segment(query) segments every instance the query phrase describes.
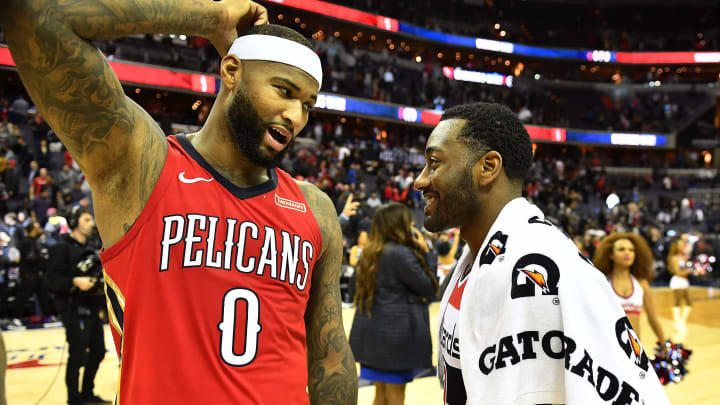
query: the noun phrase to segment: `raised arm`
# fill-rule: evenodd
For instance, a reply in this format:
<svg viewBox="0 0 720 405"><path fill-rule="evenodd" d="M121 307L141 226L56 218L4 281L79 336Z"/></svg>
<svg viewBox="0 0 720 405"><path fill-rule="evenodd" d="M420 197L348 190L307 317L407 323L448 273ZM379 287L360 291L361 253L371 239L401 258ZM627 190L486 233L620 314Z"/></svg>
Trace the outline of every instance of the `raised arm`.
<svg viewBox="0 0 720 405"><path fill-rule="evenodd" d="M122 86L103 55L88 41L110 39L138 33L181 33L209 37L223 53L237 34L237 28L243 17L254 18L258 12L257 6L247 0L227 0L220 2L208 0L4 0L0 2L0 22L20 76L32 99L83 171L93 191L98 225L105 245L110 245L119 239L139 215L158 177L166 155L166 144L161 130L150 116L124 94Z"/></svg>
<svg viewBox="0 0 720 405"><path fill-rule="evenodd" d="M342 255L342 236L336 212L330 198L315 187L307 183L300 182L304 194L320 226L323 244L321 256L314 267L309 300L305 316L307 339L309 381L308 385L311 404L315 405L350 404L357 404L357 378L355 362L349 346L343 325L339 283Z"/></svg>

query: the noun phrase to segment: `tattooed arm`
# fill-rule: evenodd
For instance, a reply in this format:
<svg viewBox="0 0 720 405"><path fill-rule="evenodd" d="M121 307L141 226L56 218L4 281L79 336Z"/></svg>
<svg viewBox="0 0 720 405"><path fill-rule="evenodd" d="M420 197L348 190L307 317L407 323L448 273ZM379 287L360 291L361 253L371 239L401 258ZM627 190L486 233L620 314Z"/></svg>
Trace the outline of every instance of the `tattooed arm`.
<svg viewBox="0 0 720 405"><path fill-rule="evenodd" d="M328 196L311 184L304 182L298 182L312 211L317 219L322 235L322 253L313 270L310 295L305 317L307 340L309 383L308 384L311 404L315 405L338 404L357 404L357 378L355 362L347 340L343 325L339 284L342 255L342 234L334 207Z"/></svg>
<svg viewBox="0 0 720 405"><path fill-rule="evenodd" d="M115 38L138 33L181 33L209 37L223 54L237 35L237 30L267 19L263 8L247 0L227 0L220 2L203 0L1 0L0 5L0 22L20 76L32 99L83 171L93 191L97 222L103 240L108 247L121 238L142 210L158 178L167 153L166 142L161 130L151 117L124 94L122 86L104 57L89 41Z"/></svg>

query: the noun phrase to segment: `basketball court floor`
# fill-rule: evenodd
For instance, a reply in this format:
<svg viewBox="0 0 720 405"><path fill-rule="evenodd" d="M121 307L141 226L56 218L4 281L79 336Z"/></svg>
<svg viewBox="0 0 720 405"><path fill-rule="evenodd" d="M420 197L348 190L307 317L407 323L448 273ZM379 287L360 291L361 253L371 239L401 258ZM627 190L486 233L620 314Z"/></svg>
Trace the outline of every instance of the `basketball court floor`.
<svg viewBox="0 0 720 405"><path fill-rule="evenodd" d="M9 368L6 379L8 405L58 405L66 403L66 391L64 383L65 365L67 358L67 349L64 345L64 328L3 332L8 352ZM720 289L693 287L690 292L695 301L689 320L687 335L682 340L693 352L688 365L689 373L681 383L668 385L664 387L673 405L720 405ZM100 367L96 380L96 393L106 399L113 399L117 388L118 361L108 328L105 335L108 352ZM417 379L408 385L405 403L409 405L442 404L442 390L435 376ZM666 288L652 289L665 334L672 333L671 308L672 304L672 292ZM648 351L652 353L654 346L654 337L647 320L643 314L640 327L642 341ZM359 389L359 405L371 405L375 388L367 386ZM350 330L354 309L343 309L346 331ZM430 307L433 336L436 330L438 303Z"/></svg>

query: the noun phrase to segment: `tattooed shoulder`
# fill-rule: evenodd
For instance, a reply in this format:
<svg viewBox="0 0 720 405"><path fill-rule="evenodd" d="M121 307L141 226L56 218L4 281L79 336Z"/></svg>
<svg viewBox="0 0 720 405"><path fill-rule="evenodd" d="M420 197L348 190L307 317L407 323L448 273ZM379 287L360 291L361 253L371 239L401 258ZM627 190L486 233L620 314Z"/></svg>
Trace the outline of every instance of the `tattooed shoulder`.
<svg viewBox="0 0 720 405"><path fill-rule="evenodd" d="M323 238L323 251L327 247L331 245L334 240L339 237L341 232L339 226L338 217L331 199L328 195L312 184L304 181L298 181L297 183L300 187L313 214L314 214L320 228Z"/></svg>

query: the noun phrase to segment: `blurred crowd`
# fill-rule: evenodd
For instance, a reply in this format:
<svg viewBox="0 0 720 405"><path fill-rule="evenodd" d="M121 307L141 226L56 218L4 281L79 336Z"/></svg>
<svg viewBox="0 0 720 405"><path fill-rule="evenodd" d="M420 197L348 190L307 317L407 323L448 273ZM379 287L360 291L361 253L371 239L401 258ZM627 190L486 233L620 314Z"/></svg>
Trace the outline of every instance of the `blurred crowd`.
<svg viewBox="0 0 720 405"><path fill-rule="evenodd" d="M678 93L644 89L634 90L620 88L603 90L589 89L585 86L555 87L550 84L536 81L539 76L564 80L577 80L577 72L564 74L538 73L520 63L510 67L514 68L513 88L452 80L443 73L444 65L457 63L444 62L429 54L420 64L415 60L412 54L401 50L390 52L385 48L379 51L363 50L351 42L341 41L330 34L312 40L322 62L326 78L321 86L323 91L386 102L440 110L460 104L481 101L503 103L513 109L528 124L546 125L601 130L622 130L668 132L678 128L688 119L712 101L705 92ZM218 55L212 45L202 38L190 37L183 41L165 36L146 36L142 38L126 38L97 44L109 57L215 73L218 68ZM625 76L622 82L672 81L673 75L660 69L653 73L647 72L631 77ZM504 58L491 59L485 55L484 64L503 66ZM468 69L483 70L468 63Z"/></svg>
<svg viewBox="0 0 720 405"><path fill-rule="evenodd" d="M597 2L536 2L520 0L452 0L443 2L441 7L437 2L426 0L402 0L398 1L376 0L329 0L333 3L390 17L431 30L531 45L588 49L599 49L623 51L713 51L720 49L720 31L715 23L720 15L720 9L716 6L693 6L684 4L649 6L629 4L611 7L599 7ZM576 27L584 27L579 32Z"/></svg>
<svg viewBox="0 0 720 405"><path fill-rule="evenodd" d="M0 98L0 209L0 325L12 328L24 328L27 324L57 323L57 314L53 304L49 300L46 285L42 281L48 257L48 249L57 242L60 235L69 232L67 218L73 207L77 206L91 208L91 197L84 177L42 116L30 103L26 95L22 94L11 98Z"/></svg>
<svg viewBox="0 0 720 405"><path fill-rule="evenodd" d="M326 30L315 32L294 26L310 38L321 58L326 79L322 83L322 91L392 103L442 110L456 105L481 101L503 103L517 113L525 123L530 124L598 130L612 130L668 133L677 130L712 103L711 95L703 91L671 92L654 89L634 89L625 87L591 88L584 86L556 86L551 82L538 82L538 78L576 81L582 72L573 67L564 72L556 67L536 72L536 67L489 56L465 64L467 69L502 71L514 78L512 87L457 81L446 77L443 67L459 65L448 54L444 59L434 54L424 54L418 61L414 51L406 51L402 43L393 51L360 46L356 43L339 39ZM373 10L446 32L457 32L465 25L457 21L472 15L473 26L490 28L485 37L497 36L496 21L513 21L536 7L556 7L558 11L546 15L552 19L570 19L583 26L600 21L612 21L612 27L623 27L623 21L637 25L636 13L632 10L621 13L610 11L607 17L594 9L579 7L586 12L579 15L570 11L573 7L524 4L513 1L502 5L488 2L478 5L462 2L451 2L440 10L429 2L358 0L350 2L349 6L365 10ZM217 52L207 39L196 37L157 35L140 35L111 41L97 42L98 47L111 59L122 59L191 70L215 73L220 65ZM661 68L633 73L618 73L616 82L628 83L673 82L679 78L674 69ZM584 32L603 32L601 39L576 34L566 36L578 42L575 46L580 48L649 50L643 45L636 48L617 45L611 30L584 30ZM699 48L717 49L717 28L703 26L709 16L673 14L673 22L685 19L699 22L699 31L707 44ZM649 38L663 38L662 42L679 41L682 35L648 35ZM504 40L510 40L518 24L510 22L504 25L508 33ZM554 23L543 20L543 27L575 27L575 24ZM548 45L562 46L564 35L556 34ZM452 16L452 24L438 25L431 21L442 21ZM591 82L596 75L583 75L583 80ZM521 23L520 32L529 30ZM477 17L486 23L477 24ZM663 32L667 33L667 25L663 25ZM645 42L627 39L631 42Z"/></svg>
<svg viewBox="0 0 720 405"><path fill-rule="evenodd" d="M620 88L598 90L585 87L555 87L537 82L535 73L528 69L518 67L511 87L467 82L449 79L444 73L444 68L440 61L428 60L421 64L404 59L401 51L391 54L385 49L375 53L363 51L329 35L324 41L315 41L316 49L320 56L327 79L323 84L323 90L333 93L432 109L443 110L456 105L482 101L503 103L517 113L525 123L543 125L602 130L622 130L668 132L676 129L690 117L713 101L703 92L678 93ZM493 58L492 65L498 61Z"/></svg>
<svg viewBox="0 0 720 405"><path fill-rule="evenodd" d="M601 152L569 146L557 147L545 145L540 147L525 185L525 196L536 204L590 257L603 235L624 231L640 234L647 239L656 256L659 282L670 276L664 269L664 254L671 239L685 235L692 243L698 266L711 269L720 239L720 208L706 199L695 199L688 193L695 188L719 188L715 177L701 178L694 174L682 177L668 175L665 169L668 163L654 151L633 152L628 160L619 153ZM45 252L68 230L66 217L73 206L91 207L91 196L85 179L53 132L25 95L21 94L0 98L0 219L0 326L22 328L29 324L56 321L52 306L47 303L43 283L24 283L42 274ZM280 166L297 178L312 182L331 197L341 218L346 250L343 279L345 301L351 300L353 267L367 238L373 214L379 206L391 202L403 204L410 208L415 223L421 228L424 202L420 193L412 187L425 162L423 151L428 131L424 129L334 118L314 114L304 132ZM426 234L431 249L438 254L438 277L441 281L451 270L463 247L456 233ZM603 166L618 164L625 167L642 165L654 167L652 173L642 176L604 172ZM693 167L698 157L681 160L679 152L675 163L683 167ZM716 273L706 272L705 278L711 281Z"/></svg>

